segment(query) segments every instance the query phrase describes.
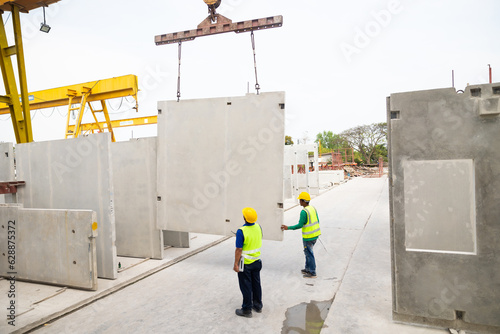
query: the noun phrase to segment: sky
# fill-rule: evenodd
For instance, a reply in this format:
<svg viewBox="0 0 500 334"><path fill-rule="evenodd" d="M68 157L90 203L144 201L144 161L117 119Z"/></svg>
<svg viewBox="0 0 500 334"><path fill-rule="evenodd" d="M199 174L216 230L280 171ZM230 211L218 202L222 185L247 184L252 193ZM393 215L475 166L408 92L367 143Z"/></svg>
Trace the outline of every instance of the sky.
<svg viewBox="0 0 500 334"><path fill-rule="evenodd" d="M235 22L278 15L285 17L283 27L255 32L258 76L261 92L286 91L286 133L295 140L314 142L317 133L324 131L339 133L355 126L386 121L386 97L393 93L451 87L454 69L456 89L464 89L468 84L488 83L488 63L493 67L493 82L500 82L500 45L495 38L500 35L500 1L492 0L467 1L463 0L363 0L353 1L321 0L223 0L218 12ZM46 21L52 28L49 34L38 31L44 16L41 8L22 15L23 37L29 92L131 74L137 75L140 89L138 113L132 108L135 104L130 98L109 101L110 118L119 119L156 115L158 101L175 100L177 91L178 45L155 46L155 35L193 29L208 16L204 0L142 0L62 0L46 9ZM250 34L229 33L198 38L182 44L181 99L201 99L215 97L244 96L249 88L254 93L255 79ZM34 141L64 139L67 107L32 111ZM115 134L119 141L156 135L156 125L116 129ZM0 142L15 142L10 115L0 115ZM12 39L12 21L7 12L2 15L8 34ZM2 85L0 93L6 94Z"/></svg>

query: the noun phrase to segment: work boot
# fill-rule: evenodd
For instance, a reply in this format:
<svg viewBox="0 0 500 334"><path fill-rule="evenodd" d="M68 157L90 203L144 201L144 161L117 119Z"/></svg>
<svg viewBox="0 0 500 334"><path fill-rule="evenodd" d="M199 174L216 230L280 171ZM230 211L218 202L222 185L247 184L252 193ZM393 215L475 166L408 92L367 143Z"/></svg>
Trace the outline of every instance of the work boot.
<svg viewBox="0 0 500 334"><path fill-rule="evenodd" d="M252 318L252 311L250 310L236 309L235 312L236 315L249 318Z"/></svg>
<svg viewBox="0 0 500 334"><path fill-rule="evenodd" d="M262 308L257 308L254 306L251 308L258 313L262 313Z"/></svg>
<svg viewBox="0 0 500 334"><path fill-rule="evenodd" d="M317 278L317 277L316 275L309 272L305 274L302 276L305 278Z"/></svg>
<svg viewBox="0 0 500 334"><path fill-rule="evenodd" d="M305 269L303 269L302 268L301 273L304 275L308 273L309 273L309 271Z"/></svg>

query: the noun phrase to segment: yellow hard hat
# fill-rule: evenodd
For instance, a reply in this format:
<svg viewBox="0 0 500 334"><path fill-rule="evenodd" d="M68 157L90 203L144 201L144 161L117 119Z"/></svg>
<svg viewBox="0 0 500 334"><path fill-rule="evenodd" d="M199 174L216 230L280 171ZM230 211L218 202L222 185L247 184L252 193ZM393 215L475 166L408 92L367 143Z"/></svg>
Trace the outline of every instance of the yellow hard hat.
<svg viewBox="0 0 500 334"><path fill-rule="evenodd" d="M247 207L242 210L242 212L246 222L251 223L255 223L257 220L257 214L256 212L253 208Z"/></svg>
<svg viewBox="0 0 500 334"><path fill-rule="evenodd" d="M298 198L297 199L301 200L301 199L307 202L309 202L311 199L310 195L306 192L301 192Z"/></svg>

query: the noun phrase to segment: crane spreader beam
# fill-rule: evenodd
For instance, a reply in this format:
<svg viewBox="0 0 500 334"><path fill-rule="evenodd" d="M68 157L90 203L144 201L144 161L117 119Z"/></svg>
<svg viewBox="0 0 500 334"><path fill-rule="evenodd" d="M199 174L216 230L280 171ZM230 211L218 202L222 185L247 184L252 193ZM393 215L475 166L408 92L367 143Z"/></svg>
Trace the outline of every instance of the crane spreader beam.
<svg viewBox="0 0 500 334"><path fill-rule="evenodd" d="M59 0L42 0L44 1L36 0L10 0L6 1L0 1L0 10L5 11L12 11L12 5L16 5L19 9L20 12L26 13L34 9L41 7L46 7L49 5L61 1Z"/></svg>
<svg viewBox="0 0 500 334"><path fill-rule="evenodd" d="M197 37L219 34L229 32L233 32L240 33L257 30L281 27L283 23L283 17L282 15L238 22L234 23L229 19L219 14L215 14L217 22L213 23L210 16L205 19L204 21L199 24L197 29L154 36L156 45L163 45L193 40Z"/></svg>

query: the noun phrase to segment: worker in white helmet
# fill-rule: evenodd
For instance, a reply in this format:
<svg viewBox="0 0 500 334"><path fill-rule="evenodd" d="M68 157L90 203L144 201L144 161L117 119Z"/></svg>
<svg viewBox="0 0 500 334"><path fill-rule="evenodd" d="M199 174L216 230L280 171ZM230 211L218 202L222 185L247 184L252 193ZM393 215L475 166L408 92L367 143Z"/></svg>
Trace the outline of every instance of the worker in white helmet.
<svg viewBox="0 0 500 334"><path fill-rule="evenodd" d="M235 313L240 316L252 318L252 309L261 314L263 305L262 300L262 292L260 278L260 272L262 268L261 256L262 238L262 230L257 221L257 212L252 208L247 207L242 210L243 216L245 223L236 233L236 241L235 260L233 270L238 273L239 286L243 296L243 301L241 309L236 309Z"/></svg>
<svg viewBox="0 0 500 334"><path fill-rule="evenodd" d="M299 223L293 226L281 225L282 230L295 230L301 228L302 232L305 260L305 268L301 270L304 278L316 278L316 265L313 248L317 240L321 234L318 215L316 209L309 204L311 199L310 195L306 192L301 192L298 198L300 204L304 209L301 211Z"/></svg>

